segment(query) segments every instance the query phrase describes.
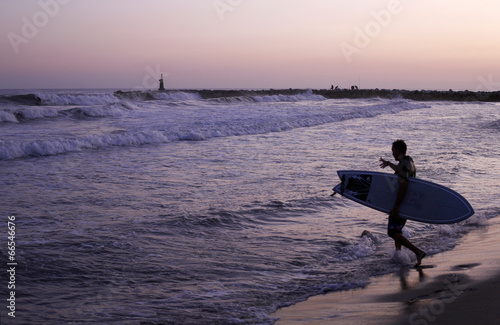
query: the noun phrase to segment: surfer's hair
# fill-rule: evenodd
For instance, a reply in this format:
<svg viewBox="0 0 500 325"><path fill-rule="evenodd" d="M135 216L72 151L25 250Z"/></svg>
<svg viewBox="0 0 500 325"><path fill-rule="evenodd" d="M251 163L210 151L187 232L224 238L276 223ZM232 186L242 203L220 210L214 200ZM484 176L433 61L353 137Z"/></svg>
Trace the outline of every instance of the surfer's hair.
<svg viewBox="0 0 500 325"><path fill-rule="evenodd" d="M407 148L407 146L404 140L399 139L395 141L394 141L392 145L392 149L393 148L397 150L403 154L406 154Z"/></svg>

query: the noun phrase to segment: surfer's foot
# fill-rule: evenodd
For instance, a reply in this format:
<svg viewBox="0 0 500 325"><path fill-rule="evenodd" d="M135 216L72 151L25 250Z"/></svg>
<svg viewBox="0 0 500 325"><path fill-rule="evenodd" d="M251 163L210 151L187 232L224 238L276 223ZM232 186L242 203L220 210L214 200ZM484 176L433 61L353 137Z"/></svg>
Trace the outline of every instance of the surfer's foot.
<svg viewBox="0 0 500 325"><path fill-rule="evenodd" d="M417 267L421 265L422 260L426 255L427 254L423 251L420 251L420 253L416 254L417 259L417 263L413 266Z"/></svg>

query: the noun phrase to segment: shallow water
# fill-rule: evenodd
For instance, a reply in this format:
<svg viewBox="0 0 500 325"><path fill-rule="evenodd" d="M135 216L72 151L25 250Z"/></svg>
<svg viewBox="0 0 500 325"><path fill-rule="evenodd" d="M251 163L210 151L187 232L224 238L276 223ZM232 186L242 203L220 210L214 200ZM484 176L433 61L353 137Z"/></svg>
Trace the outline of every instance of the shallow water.
<svg viewBox="0 0 500 325"><path fill-rule="evenodd" d="M386 216L329 193L338 180L335 170L348 169L378 170L378 157L390 158L392 140L405 138L418 169L417 176L453 188L469 200L477 214L461 224L437 226L408 222L405 233L431 255L452 248L467 231L487 225L488 219L499 214L498 196L500 184L500 106L493 103L418 102L396 99L331 100L310 93L294 96L252 96L205 100L195 94L180 93L116 96L111 91L33 91L43 101L41 106L14 102L7 92L0 99L0 159L3 217L16 216L16 323L155 324L159 323L206 324L263 324L275 322L269 315L278 308L324 292L365 286L374 275L392 272L414 257L406 250L403 258L393 258L393 243L385 236ZM374 236L359 237L365 229ZM2 308L3 320L8 309Z"/></svg>

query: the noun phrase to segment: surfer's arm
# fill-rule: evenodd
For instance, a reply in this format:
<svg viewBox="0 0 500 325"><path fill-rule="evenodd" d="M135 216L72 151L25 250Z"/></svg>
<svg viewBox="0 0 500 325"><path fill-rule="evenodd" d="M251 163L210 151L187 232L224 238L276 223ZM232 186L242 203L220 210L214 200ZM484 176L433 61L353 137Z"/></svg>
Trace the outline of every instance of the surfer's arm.
<svg viewBox="0 0 500 325"><path fill-rule="evenodd" d="M404 179L401 179L398 181L399 185L396 197L393 208L390 213L392 217L399 217L399 208L405 198L408 187L408 180Z"/></svg>
<svg viewBox="0 0 500 325"><path fill-rule="evenodd" d="M385 160L382 158L380 158L380 163L381 161L380 167L382 168L386 168L388 166L394 170L395 172L397 169L397 165L394 164L389 161Z"/></svg>

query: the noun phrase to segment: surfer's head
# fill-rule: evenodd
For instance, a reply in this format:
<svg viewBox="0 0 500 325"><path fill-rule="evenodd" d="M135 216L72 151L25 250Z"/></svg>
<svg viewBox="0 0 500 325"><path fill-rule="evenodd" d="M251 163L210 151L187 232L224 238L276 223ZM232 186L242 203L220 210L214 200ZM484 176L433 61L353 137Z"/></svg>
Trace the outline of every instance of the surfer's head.
<svg viewBox="0 0 500 325"><path fill-rule="evenodd" d="M399 140L394 141L392 145L392 149L393 155L396 160L398 160L406 155L407 147L406 143L402 140L398 139Z"/></svg>

